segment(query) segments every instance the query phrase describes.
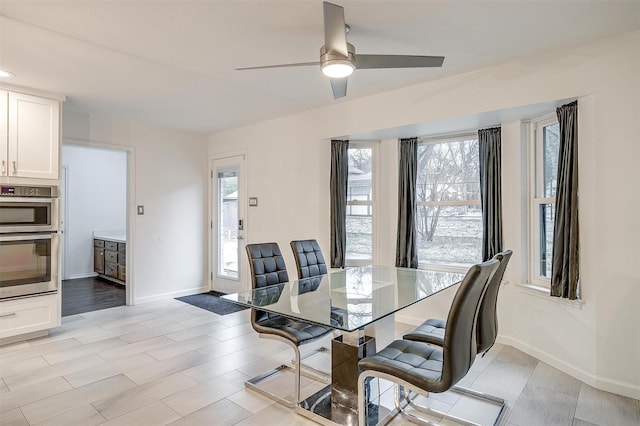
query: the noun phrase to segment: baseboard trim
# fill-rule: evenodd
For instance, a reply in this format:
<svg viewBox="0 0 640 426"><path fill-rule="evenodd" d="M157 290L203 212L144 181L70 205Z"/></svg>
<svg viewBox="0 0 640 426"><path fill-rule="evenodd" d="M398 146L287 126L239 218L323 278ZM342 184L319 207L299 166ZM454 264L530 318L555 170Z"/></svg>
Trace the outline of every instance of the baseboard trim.
<svg viewBox="0 0 640 426"><path fill-rule="evenodd" d="M19 335L12 336L3 338L0 339L0 346L2 346L32 339L46 336L50 333L48 329L47 330L43 330L31 332Z"/></svg>
<svg viewBox="0 0 640 426"><path fill-rule="evenodd" d="M632 383L619 381L597 376L558 358L544 351L538 349L518 339L503 335L497 337L497 342L503 344L511 346L583 382L597 389L636 399L640 399L640 385L636 385Z"/></svg>
<svg viewBox="0 0 640 426"><path fill-rule="evenodd" d="M398 322L405 324L416 326L420 325L424 320L417 319L415 316L407 315L401 315L403 314L397 312L395 315L395 319L397 323Z"/></svg>
<svg viewBox="0 0 640 426"><path fill-rule="evenodd" d="M93 272L89 273L87 273L70 275L65 278L62 279L64 280L68 280L86 278L93 277L97 277L98 275L97 273Z"/></svg>
<svg viewBox="0 0 640 426"><path fill-rule="evenodd" d="M577 367L553 355L539 349L521 340L509 336L499 335L496 342L511 346L589 385L597 389L636 399L640 399L640 385L606 378L598 376ZM406 324L416 326L420 325L423 320L411 315L403 315L396 312L396 321Z"/></svg>
<svg viewBox="0 0 640 426"><path fill-rule="evenodd" d="M207 292L209 291L209 286L198 287L177 291L164 293L156 295L135 298L134 304L141 304L159 301L196 294Z"/></svg>

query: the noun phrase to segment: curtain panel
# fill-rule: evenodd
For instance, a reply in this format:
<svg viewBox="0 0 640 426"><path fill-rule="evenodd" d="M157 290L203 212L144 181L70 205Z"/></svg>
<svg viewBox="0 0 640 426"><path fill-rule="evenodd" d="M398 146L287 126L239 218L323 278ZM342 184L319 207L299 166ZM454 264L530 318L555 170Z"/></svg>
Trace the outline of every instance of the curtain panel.
<svg viewBox="0 0 640 426"><path fill-rule="evenodd" d="M331 174L330 178L331 230L331 248L330 259L332 268L345 268L346 232L346 216L348 173L348 154L349 140L331 140Z"/></svg>
<svg viewBox="0 0 640 426"><path fill-rule="evenodd" d="M554 222L554 229L551 280L551 296L566 298L573 300L579 298L579 234L578 211L578 125L577 120L578 108L577 101L558 107L556 111L560 130L556 197L556 208Z"/></svg>
<svg viewBox="0 0 640 426"><path fill-rule="evenodd" d="M502 237L503 233L502 226L501 171L501 127L482 129L478 130L479 146L479 162L483 236L482 245L482 262L490 259L496 254L502 251Z"/></svg>
<svg viewBox="0 0 640 426"><path fill-rule="evenodd" d="M417 174L417 158L418 138L410 138L399 140L399 176L398 199L398 223L397 230L396 267L407 267L417 269L418 265L416 234L415 224L416 218L416 196Z"/></svg>

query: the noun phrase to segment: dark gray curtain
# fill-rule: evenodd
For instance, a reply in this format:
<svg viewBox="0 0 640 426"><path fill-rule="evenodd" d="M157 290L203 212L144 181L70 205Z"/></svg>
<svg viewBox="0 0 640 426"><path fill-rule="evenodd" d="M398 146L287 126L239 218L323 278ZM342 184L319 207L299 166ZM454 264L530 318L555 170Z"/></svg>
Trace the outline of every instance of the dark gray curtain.
<svg viewBox="0 0 640 426"><path fill-rule="evenodd" d="M551 296L566 298L573 300L579 298L579 235L578 212L578 147L577 100L557 109L557 115L560 133L556 197L556 207L554 223L553 250L551 277Z"/></svg>
<svg viewBox="0 0 640 426"><path fill-rule="evenodd" d="M348 172L348 154L349 140L331 140L331 167L330 186L331 208L331 268L344 268L345 264L346 230L346 215Z"/></svg>
<svg viewBox="0 0 640 426"><path fill-rule="evenodd" d="M501 127L494 128L482 129L478 131L479 145L479 160L480 186L482 210L483 237L482 248L482 261L491 259L496 254L502 251L502 212L501 189Z"/></svg>
<svg viewBox="0 0 640 426"><path fill-rule="evenodd" d="M401 267L418 268L418 260L416 244L416 229L415 231L417 167L417 152L418 142L417 138L411 138L407 139L401 139L399 143L399 176L398 199L398 219L397 236L396 259L396 266Z"/></svg>

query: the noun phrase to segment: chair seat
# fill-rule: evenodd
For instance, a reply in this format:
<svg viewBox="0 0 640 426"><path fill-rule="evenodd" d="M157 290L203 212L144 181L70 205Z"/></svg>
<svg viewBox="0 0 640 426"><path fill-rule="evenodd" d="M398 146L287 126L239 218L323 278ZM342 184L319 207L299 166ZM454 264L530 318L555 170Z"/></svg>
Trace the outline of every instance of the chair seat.
<svg viewBox="0 0 640 426"><path fill-rule="evenodd" d="M440 346L443 345L446 326L446 321L441 319L428 319L422 324L403 336L403 339L405 339L433 344Z"/></svg>
<svg viewBox="0 0 640 426"><path fill-rule="evenodd" d="M443 364L443 354L442 349L419 342L407 340L396 340L374 355L360 360L357 367L362 370L373 370L391 375L414 385L422 389L428 389L432 392L443 392L447 389L440 389L437 384L441 380Z"/></svg>
<svg viewBox="0 0 640 426"><path fill-rule="evenodd" d="M257 322L253 324L254 328L260 333L278 335L291 341L297 345L301 345L305 343L316 339L332 332L332 328L313 324L295 320L279 315L271 315L271 317Z"/></svg>

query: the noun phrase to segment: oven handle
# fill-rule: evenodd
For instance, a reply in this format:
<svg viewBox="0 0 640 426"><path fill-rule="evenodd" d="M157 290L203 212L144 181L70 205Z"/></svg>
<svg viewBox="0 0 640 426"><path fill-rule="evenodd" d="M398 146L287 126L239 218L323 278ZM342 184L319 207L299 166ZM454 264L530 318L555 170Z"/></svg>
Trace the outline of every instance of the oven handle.
<svg viewBox="0 0 640 426"><path fill-rule="evenodd" d="M38 234L6 235L0 235L0 242L9 241L37 240L52 239L57 232L53 231L54 232L49 232L45 234Z"/></svg>

